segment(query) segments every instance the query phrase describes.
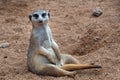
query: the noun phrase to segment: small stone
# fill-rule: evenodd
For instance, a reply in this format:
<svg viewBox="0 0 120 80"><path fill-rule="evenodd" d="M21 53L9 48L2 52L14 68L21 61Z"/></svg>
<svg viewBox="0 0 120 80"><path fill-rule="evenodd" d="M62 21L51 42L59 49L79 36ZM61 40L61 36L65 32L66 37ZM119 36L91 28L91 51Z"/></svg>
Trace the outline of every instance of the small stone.
<svg viewBox="0 0 120 80"><path fill-rule="evenodd" d="M101 15L102 15L103 12L101 8L100 7L96 7L93 11L93 16L98 17Z"/></svg>
<svg viewBox="0 0 120 80"><path fill-rule="evenodd" d="M100 40L100 36L96 36L92 39L96 42Z"/></svg>
<svg viewBox="0 0 120 80"><path fill-rule="evenodd" d="M10 44L7 42L3 42L5 43L0 43L0 48L4 48L9 47Z"/></svg>

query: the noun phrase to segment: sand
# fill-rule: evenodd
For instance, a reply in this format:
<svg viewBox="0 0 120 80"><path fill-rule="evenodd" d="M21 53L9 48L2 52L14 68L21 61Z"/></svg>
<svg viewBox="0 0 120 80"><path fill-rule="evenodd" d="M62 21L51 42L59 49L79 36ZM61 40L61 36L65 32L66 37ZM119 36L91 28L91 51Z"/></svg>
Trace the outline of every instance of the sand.
<svg viewBox="0 0 120 80"><path fill-rule="evenodd" d="M8 42L9 44L10 45L5 48L0 48L0 80L64 80L116 80L120 80L120 1L118 0L0 0L0 43ZM50 25L53 35L53 36L55 40L59 46L62 53L70 54L80 61L82 63L93 63L101 65L104 68L100 69L95 69L79 70L74 79L66 76L65 77L39 76L28 71L26 62L27 56L27 51L29 44L30 35L32 27L30 22L28 18L28 16L33 10L43 9L49 11L50 11L51 17L49 25ZM100 7L103 11L102 15L98 17L94 17L92 16L92 12L96 7Z"/></svg>

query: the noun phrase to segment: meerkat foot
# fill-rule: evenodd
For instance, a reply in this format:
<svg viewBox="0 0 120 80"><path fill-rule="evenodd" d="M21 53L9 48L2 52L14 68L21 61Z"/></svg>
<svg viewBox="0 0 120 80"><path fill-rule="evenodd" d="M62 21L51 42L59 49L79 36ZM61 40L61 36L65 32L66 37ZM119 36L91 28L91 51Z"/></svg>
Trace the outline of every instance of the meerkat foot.
<svg viewBox="0 0 120 80"><path fill-rule="evenodd" d="M74 71L70 72L68 76L74 78L77 73L77 71Z"/></svg>

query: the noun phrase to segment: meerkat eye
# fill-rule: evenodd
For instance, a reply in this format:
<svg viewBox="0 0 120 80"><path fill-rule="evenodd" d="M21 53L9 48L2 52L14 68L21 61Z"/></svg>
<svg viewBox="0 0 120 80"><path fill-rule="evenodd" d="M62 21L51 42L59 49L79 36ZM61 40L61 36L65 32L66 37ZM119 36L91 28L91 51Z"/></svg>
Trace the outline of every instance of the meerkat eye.
<svg viewBox="0 0 120 80"><path fill-rule="evenodd" d="M42 16L44 19L46 15L46 13L43 13Z"/></svg>
<svg viewBox="0 0 120 80"><path fill-rule="evenodd" d="M38 14L34 14L33 17L35 17L36 19L40 16Z"/></svg>

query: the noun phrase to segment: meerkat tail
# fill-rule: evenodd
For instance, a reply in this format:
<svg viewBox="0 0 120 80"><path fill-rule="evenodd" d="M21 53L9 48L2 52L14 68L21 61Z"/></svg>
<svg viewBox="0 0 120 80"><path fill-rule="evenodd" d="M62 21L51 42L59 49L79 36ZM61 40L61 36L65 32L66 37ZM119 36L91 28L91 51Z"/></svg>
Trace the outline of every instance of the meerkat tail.
<svg viewBox="0 0 120 80"><path fill-rule="evenodd" d="M103 68L101 66L97 65L84 64L66 64L61 67L61 68L68 71L77 70L81 69L85 69L98 68Z"/></svg>

